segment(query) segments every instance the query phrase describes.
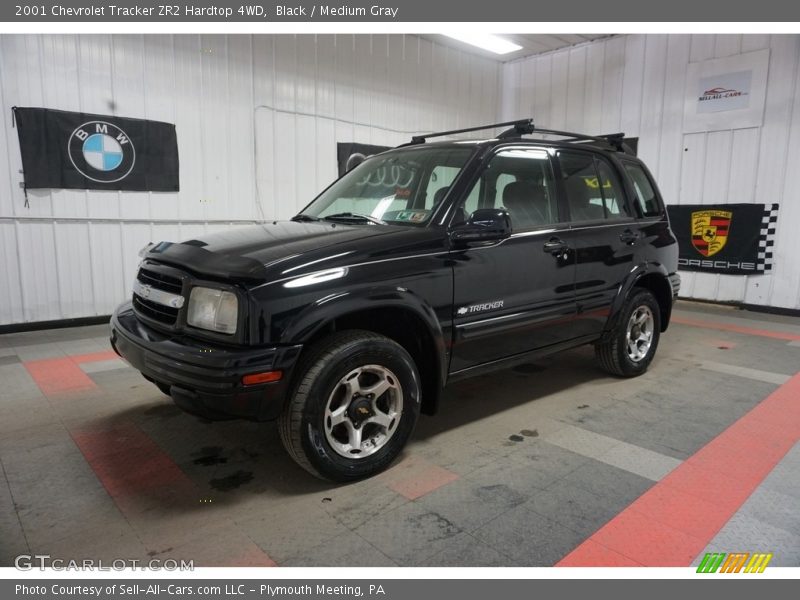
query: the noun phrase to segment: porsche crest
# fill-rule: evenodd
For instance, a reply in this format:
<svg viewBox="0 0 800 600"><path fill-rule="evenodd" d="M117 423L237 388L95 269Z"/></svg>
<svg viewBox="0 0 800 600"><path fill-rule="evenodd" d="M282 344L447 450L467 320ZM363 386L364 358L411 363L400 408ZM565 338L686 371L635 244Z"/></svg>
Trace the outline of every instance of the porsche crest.
<svg viewBox="0 0 800 600"><path fill-rule="evenodd" d="M692 244L699 253L707 257L718 253L725 245L727 241L733 213L730 211L716 210L693 211L691 215Z"/></svg>

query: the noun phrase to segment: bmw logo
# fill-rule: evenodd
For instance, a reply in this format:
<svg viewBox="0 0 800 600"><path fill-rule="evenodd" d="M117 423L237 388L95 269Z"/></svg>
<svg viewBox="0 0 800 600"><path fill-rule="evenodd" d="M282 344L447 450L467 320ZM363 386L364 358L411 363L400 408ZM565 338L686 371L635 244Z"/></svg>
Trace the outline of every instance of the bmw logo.
<svg viewBox="0 0 800 600"><path fill-rule="evenodd" d="M105 183L113 183L124 179L132 170L135 163L135 149L132 142L126 133L116 125L105 121L90 121L79 126L71 134L68 143L68 155L74 167L86 178L96 182Z"/></svg>

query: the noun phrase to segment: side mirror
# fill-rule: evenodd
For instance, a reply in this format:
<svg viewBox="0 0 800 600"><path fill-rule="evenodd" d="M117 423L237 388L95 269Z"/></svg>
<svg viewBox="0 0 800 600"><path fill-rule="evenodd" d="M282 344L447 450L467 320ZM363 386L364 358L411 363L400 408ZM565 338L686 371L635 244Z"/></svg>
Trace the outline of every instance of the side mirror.
<svg viewBox="0 0 800 600"><path fill-rule="evenodd" d="M503 240L512 234L512 228L510 216L506 208L498 209L479 209L473 212L467 222L453 229L450 234L450 239L453 243L464 245L472 243Z"/></svg>

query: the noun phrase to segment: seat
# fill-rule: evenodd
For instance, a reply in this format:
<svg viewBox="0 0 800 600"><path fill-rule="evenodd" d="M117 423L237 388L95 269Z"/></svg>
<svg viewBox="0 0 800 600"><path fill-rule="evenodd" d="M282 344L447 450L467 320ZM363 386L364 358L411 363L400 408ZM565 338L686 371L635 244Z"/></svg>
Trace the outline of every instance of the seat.
<svg viewBox="0 0 800 600"><path fill-rule="evenodd" d="M605 218L605 211L602 205L591 204L590 191L583 179L577 176L565 179L565 184L570 210L571 221L582 221L601 220Z"/></svg>
<svg viewBox="0 0 800 600"><path fill-rule="evenodd" d="M448 192L451 186L445 186L438 189L434 194L433 199L433 203L431 209L432 210L438 207L440 203L441 203Z"/></svg>
<svg viewBox="0 0 800 600"><path fill-rule="evenodd" d="M541 184L527 180L523 180L510 183L503 189L503 204L510 214L515 228L526 228L546 225L553 222L550 213L550 206L546 192Z"/></svg>

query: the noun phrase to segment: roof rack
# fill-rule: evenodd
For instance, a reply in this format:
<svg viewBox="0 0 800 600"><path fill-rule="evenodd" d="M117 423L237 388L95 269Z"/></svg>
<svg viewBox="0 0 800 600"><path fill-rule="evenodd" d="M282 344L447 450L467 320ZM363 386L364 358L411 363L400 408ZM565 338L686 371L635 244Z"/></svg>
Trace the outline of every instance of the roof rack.
<svg viewBox="0 0 800 600"><path fill-rule="evenodd" d="M564 141L573 142L593 142L609 146L615 150L629 154L633 154L632 150L624 143L625 133L606 134L595 136L564 131L538 128L534 126L533 118L497 123L461 129L445 131L413 136L411 142L403 145L412 145L425 143L430 138L447 136L476 131L506 127L510 127L498 135L496 139L512 139L536 133L547 135L555 135L566 138Z"/></svg>
<svg viewBox="0 0 800 600"><path fill-rule="evenodd" d="M630 154L634 153L624 142L625 133L602 134L595 136L557 130L553 130L536 128L535 133L550 135L555 135L566 138L564 141L571 142L593 142L611 146L614 150ZM510 130L497 137L506 137L505 134L509 133L508 137L516 137Z"/></svg>
<svg viewBox="0 0 800 600"><path fill-rule="evenodd" d="M533 119L526 119L524 120L510 121L467 128L445 131L413 136L411 140L411 144L418 144L425 143L427 139L435 137L441 137L476 131L512 126L509 131L516 131L518 127L522 128L529 126L532 132L533 126Z"/></svg>

